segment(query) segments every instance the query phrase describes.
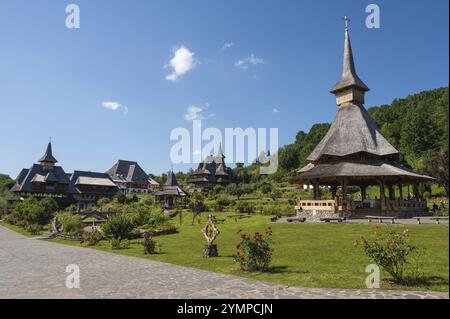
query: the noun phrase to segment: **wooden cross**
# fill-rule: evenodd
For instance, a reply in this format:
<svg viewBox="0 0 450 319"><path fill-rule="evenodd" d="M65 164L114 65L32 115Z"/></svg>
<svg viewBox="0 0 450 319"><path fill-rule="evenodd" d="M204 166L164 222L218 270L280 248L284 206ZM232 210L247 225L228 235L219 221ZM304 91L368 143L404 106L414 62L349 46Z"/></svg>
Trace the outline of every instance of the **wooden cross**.
<svg viewBox="0 0 450 319"><path fill-rule="evenodd" d="M349 30L349 26L350 18L348 16L344 16L342 19L344 20L345 28L346 32L347 31Z"/></svg>

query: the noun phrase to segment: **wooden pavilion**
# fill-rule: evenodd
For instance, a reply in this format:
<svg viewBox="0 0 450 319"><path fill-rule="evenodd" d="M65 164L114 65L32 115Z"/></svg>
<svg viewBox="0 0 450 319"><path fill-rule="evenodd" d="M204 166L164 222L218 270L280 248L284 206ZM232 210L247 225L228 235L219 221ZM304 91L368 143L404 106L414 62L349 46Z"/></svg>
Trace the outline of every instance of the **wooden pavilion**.
<svg viewBox="0 0 450 319"><path fill-rule="evenodd" d="M176 176L172 170L168 172L167 180L160 191L155 192L156 197L160 199L164 204L164 209L169 210L173 209L176 205L178 200L182 200L188 195L179 185L177 181Z"/></svg>
<svg viewBox="0 0 450 319"><path fill-rule="evenodd" d="M434 181L432 177L422 175L398 164L401 158L399 153L382 135L368 113L364 106L365 94L369 89L357 75L355 67L348 28L346 26L344 53L343 72L337 84L332 88L331 93L335 94L338 107L338 111L328 132L308 158L309 164L299 170L299 175L289 181L294 184L314 185L314 200L299 200L296 208L300 216L315 219L325 217L344 217L364 215L402 216L427 212L427 203L419 193L419 183ZM368 186L377 186L379 190L379 196L369 199L367 195ZM348 194L348 186L359 187L360 195L357 200ZM322 199L320 189L325 187L331 189L332 199L328 200ZM408 185L408 190L412 188L412 193L403 194L404 185Z"/></svg>

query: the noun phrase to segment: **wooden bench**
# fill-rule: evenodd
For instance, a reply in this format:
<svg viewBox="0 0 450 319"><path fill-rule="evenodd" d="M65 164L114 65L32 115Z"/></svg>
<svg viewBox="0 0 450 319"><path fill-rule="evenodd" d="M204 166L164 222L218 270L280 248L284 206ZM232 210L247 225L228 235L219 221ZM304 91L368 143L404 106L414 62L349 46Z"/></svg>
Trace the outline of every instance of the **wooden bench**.
<svg viewBox="0 0 450 319"><path fill-rule="evenodd" d="M448 220L448 217L422 217L418 216L413 218L417 219L417 224L421 224L422 222L422 220L434 220L436 224L440 225L440 220Z"/></svg>
<svg viewBox="0 0 450 319"><path fill-rule="evenodd" d="M294 222L298 222L302 223L306 221L306 218L287 218L287 222L290 223Z"/></svg>
<svg viewBox="0 0 450 319"><path fill-rule="evenodd" d="M235 215L230 215L226 217L230 218L234 218L237 223L238 218L239 219L250 218L252 217L249 215L237 214Z"/></svg>
<svg viewBox="0 0 450 319"><path fill-rule="evenodd" d="M367 217L369 223L371 223L373 219L374 220L378 220L380 222L378 223L383 223L383 220L390 220L391 222L391 224L395 224L395 217L378 216L366 216L366 219Z"/></svg>
<svg viewBox="0 0 450 319"><path fill-rule="evenodd" d="M335 221L341 223L345 221L346 219L347 218L338 217L335 217L331 218L322 218L320 219L322 222L329 223L333 221Z"/></svg>

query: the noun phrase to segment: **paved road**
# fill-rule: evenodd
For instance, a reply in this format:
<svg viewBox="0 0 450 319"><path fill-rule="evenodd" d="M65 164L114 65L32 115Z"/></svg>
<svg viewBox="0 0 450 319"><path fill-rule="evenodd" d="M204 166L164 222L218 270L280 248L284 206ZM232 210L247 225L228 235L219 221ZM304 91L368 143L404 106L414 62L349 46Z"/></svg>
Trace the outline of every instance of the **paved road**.
<svg viewBox="0 0 450 319"><path fill-rule="evenodd" d="M389 298L449 298L448 293L425 293L390 291L347 290L298 288L272 284L233 276L225 275L147 260L119 255L83 248L63 245L27 238L0 226L0 298L169 298L189 299L194 298ZM77 264L80 268L80 289L67 289L65 283L67 274L65 270L68 264Z"/></svg>

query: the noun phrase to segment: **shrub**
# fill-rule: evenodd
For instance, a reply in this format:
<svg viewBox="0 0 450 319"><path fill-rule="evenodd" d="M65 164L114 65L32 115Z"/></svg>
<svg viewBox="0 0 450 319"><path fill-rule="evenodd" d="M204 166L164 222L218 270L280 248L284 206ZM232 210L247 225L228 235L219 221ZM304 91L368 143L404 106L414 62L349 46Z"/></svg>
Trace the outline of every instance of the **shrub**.
<svg viewBox="0 0 450 319"><path fill-rule="evenodd" d="M133 224L132 219L128 216L124 214L119 214L108 219L102 227L103 232L107 237L111 239L111 245L114 250L117 247L121 247L121 241L128 238L130 236L133 229Z"/></svg>
<svg viewBox="0 0 450 319"><path fill-rule="evenodd" d="M410 258L421 252L411 241L408 230L406 230L401 233L392 230L388 231L382 231L377 226L373 237L368 239L362 236L355 244L361 243L365 253L369 257L378 265L391 275L396 283L405 283L409 279L406 271L410 263ZM413 276L419 272L415 268L415 273Z"/></svg>
<svg viewBox="0 0 450 319"><path fill-rule="evenodd" d="M86 243L87 241L88 246L94 246L103 239L103 237L102 233L96 230L95 230L91 232L84 232L83 235L83 239Z"/></svg>
<svg viewBox="0 0 450 319"><path fill-rule="evenodd" d="M220 212L224 211L225 207L227 207L229 206L231 202L229 198L223 195L219 195L221 196L218 196L213 207L215 211L219 211Z"/></svg>
<svg viewBox="0 0 450 319"><path fill-rule="evenodd" d="M101 197L103 198L98 199L97 204L98 207L101 207L106 205L110 203L111 201L110 199L106 197Z"/></svg>
<svg viewBox="0 0 450 319"><path fill-rule="evenodd" d="M144 254L156 254L156 250L157 244L153 239L153 238L150 232L145 232L144 235L144 239L143 243L144 249Z"/></svg>
<svg viewBox="0 0 450 319"><path fill-rule="evenodd" d="M49 223L53 216L57 208L57 204L55 200L51 198L45 198L41 200L38 200L32 197L29 197L24 200L14 205L12 209L12 213L15 218L22 221L26 224L34 224L45 225Z"/></svg>
<svg viewBox="0 0 450 319"><path fill-rule="evenodd" d="M248 202L240 201L236 204L235 208L237 212L242 213L253 213L255 210L255 206Z"/></svg>
<svg viewBox="0 0 450 319"><path fill-rule="evenodd" d="M113 238L112 238L110 242L111 244L111 248L114 249L125 249L129 248L130 244L128 240L121 240Z"/></svg>
<svg viewBox="0 0 450 319"><path fill-rule="evenodd" d="M191 195L190 202L190 209L195 213L199 213L208 211L208 209L205 203L205 199L203 194L199 192L195 192Z"/></svg>
<svg viewBox="0 0 450 319"><path fill-rule="evenodd" d="M239 264L242 270L253 272L254 271L267 271L271 262L273 250L271 247L271 242L272 230L270 228L266 230L265 237L257 231L252 238L246 234L242 234L240 230L238 233L241 237L241 241L236 247L235 261Z"/></svg>
<svg viewBox="0 0 450 319"><path fill-rule="evenodd" d="M82 230L81 216L77 215L74 215L70 213L60 213L55 216L58 220L63 226L63 233L70 235L77 235L81 234Z"/></svg>
<svg viewBox="0 0 450 319"><path fill-rule="evenodd" d="M41 225L37 224L29 224L25 226L25 230L32 234L33 235L39 235L42 230L43 229Z"/></svg>

